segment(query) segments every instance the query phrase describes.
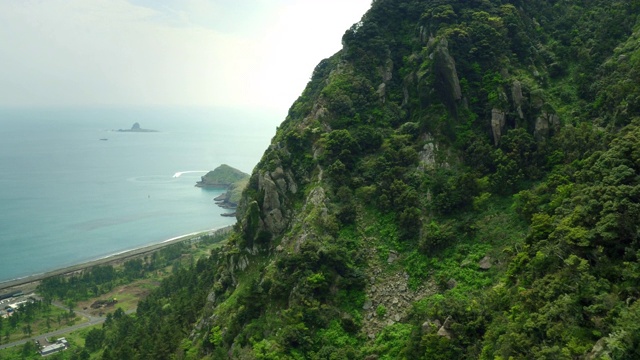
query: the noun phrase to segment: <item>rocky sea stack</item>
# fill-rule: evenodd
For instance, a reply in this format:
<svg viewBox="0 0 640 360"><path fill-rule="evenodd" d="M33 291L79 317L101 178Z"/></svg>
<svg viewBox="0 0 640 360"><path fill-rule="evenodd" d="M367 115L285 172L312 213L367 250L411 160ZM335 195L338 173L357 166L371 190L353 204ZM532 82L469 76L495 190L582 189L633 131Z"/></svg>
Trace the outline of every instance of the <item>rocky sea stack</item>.
<svg viewBox="0 0 640 360"><path fill-rule="evenodd" d="M121 132L158 132L157 130L141 128L139 123L137 122L135 122L130 129L120 129L116 131Z"/></svg>

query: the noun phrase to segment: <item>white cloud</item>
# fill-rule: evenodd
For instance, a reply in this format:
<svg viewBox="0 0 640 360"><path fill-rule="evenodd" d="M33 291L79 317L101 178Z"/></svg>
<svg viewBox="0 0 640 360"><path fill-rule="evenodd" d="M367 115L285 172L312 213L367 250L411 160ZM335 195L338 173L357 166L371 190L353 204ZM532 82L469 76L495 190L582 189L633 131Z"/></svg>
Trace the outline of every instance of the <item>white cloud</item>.
<svg viewBox="0 0 640 360"><path fill-rule="evenodd" d="M149 0L137 0L132 3L124 0L8 0L0 2L0 82L0 105L51 105L74 106L99 105L191 105L266 106L282 109L288 108L302 90L317 62L339 50L341 36L349 26L360 19L368 7L370 0L278 0L272 1L260 0L232 2L199 0L154 2Z"/></svg>

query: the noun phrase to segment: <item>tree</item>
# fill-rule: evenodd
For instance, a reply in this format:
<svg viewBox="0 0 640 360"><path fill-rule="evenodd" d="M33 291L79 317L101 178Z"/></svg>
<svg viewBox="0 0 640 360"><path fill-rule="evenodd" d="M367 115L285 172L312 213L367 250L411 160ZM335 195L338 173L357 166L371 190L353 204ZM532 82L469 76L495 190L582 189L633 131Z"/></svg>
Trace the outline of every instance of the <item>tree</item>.
<svg viewBox="0 0 640 360"><path fill-rule="evenodd" d="M35 344L31 341L27 341L22 348L21 354L23 359L28 358L35 354L37 350Z"/></svg>
<svg viewBox="0 0 640 360"><path fill-rule="evenodd" d="M104 329L94 328L88 332L85 338L85 348L90 352L96 351L101 348L105 337Z"/></svg>
<svg viewBox="0 0 640 360"><path fill-rule="evenodd" d="M69 311L68 314L70 318L76 317L75 316L75 314L73 310L75 306L75 301L71 299L68 299L66 302L67 307Z"/></svg>
<svg viewBox="0 0 640 360"><path fill-rule="evenodd" d="M32 330L32 329L30 324L26 324L22 329L23 333L28 337L31 336Z"/></svg>
<svg viewBox="0 0 640 360"><path fill-rule="evenodd" d="M326 164L331 164L337 160L339 160L348 167L352 166L353 162L353 158L357 153L359 149L358 144L349 131L344 129L342 130L334 130L323 136L325 148L325 152L324 156Z"/></svg>

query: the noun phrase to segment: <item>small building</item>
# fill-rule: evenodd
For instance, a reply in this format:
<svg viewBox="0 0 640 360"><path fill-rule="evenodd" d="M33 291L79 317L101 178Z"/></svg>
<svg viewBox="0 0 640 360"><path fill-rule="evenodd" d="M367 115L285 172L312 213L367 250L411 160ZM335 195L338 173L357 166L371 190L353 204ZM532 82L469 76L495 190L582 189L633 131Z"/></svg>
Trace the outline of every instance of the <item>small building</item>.
<svg viewBox="0 0 640 360"><path fill-rule="evenodd" d="M19 310L19 308L23 305L27 303L27 300L23 300L25 301L21 301L11 304L7 305L14 310Z"/></svg>
<svg viewBox="0 0 640 360"><path fill-rule="evenodd" d="M60 338L58 339L57 339L56 343L46 346L44 346L40 351L41 356L45 356L65 350L69 347L69 344L65 338Z"/></svg>

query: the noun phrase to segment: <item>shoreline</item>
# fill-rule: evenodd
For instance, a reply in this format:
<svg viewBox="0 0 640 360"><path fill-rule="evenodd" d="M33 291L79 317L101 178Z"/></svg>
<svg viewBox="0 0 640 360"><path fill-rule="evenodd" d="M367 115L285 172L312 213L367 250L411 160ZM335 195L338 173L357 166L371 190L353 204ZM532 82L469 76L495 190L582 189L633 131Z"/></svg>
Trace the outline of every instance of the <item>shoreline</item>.
<svg viewBox="0 0 640 360"><path fill-rule="evenodd" d="M14 288L26 287L30 284L32 285L46 278L60 275L64 275L83 270L98 265L103 265L128 259L151 253L169 245L193 239L193 238L205 235L212 235L230 232L234 225L227 226L191 233L174 237L160 242L129 250L119 252L96 259L65 267L6 281L0 282L0 292Z"/></svg>

